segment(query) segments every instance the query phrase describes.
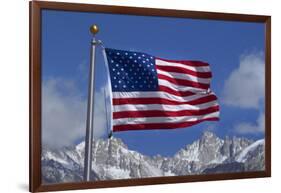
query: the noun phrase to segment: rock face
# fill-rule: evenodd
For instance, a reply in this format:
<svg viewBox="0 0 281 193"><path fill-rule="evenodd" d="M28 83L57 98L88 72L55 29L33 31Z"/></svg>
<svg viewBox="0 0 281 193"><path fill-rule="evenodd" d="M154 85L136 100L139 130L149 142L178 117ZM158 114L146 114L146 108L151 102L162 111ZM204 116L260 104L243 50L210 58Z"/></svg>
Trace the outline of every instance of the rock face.
<svg viewBox="0 0 281 193"><path fill-rule="evenodd" d="M221 139L211 132L205 132L199 139L181 149L172 157L163 157L158 155L153 157L143 155L135 151L129 150L127 146L118 138L112 138L109 140L96 139L93 145L92 176L92 180L101 180L120 179L139 178L163 176L172 176L198 174L235 172L250 171L257 171L264 170L264 140L253 141L245 138L237 138L237 137ZM42 177L43 183L51 183L74 182L82 181L83 177L84 147L84 141L75 147L63 148L59 150L43 149L42 154Z"/></svg>

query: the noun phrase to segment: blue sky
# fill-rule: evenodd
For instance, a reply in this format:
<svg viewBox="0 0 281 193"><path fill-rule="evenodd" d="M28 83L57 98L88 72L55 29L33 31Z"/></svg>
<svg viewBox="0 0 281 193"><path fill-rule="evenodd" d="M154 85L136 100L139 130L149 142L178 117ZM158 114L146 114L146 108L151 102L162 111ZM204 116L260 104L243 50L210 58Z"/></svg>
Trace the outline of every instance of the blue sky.
<svg viewBox="0 0 281 193"><path fill-rule="evenodd" d="M228 135L244 136L255 139L263 138L264 88L264 53L264 24L256 23L203 20L157 17L120 15L74 12L43 10L42 15L42 73L43 95L43 140L44 144L70 145L83 139L85 132L84 128L88 82L88 69L90 61L90 43L92 36L88 28L94 23L98 24L100 31L96 37L104 42L105 47L126 50L143 52L163 58L172 59L200 60L210 63L213 75L211 89L217 94L221 108L221 120L217 122L205 122L190 128L171 130L134 131L115 133L114 136L122 139L129 148L150 155L172 155L178 150L199 137L206 130L211 130L221 137ZM96 121L98 125L94 128L97 137L103 137L104 124L103 93L101 89L106 83L106 73L102 56L101 49L97 49L96 72Z"/></svg>

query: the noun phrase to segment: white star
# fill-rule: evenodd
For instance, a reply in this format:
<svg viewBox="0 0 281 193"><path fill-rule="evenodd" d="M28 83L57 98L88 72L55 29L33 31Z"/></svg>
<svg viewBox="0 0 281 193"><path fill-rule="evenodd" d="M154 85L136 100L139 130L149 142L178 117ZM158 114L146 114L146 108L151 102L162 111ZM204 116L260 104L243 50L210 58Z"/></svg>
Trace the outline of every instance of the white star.
<svg viewBox="0 0 281 193"><path fill-rule="evenodd" d="M147 61L149 61L148 57L146 60Z"/></svg>
<svg viewBox="0 0 281 193"><path fill-rule="evenodd" d="M111 63L114 63L113 59L112 61L111 59Z"/></svg>
<svg viewBox="0 0 281 193"><path fill-rule="evenodd" d="M146 57L144 56L146 55L142 54L143 57Z"/></svg>
<svg viewBox="0 0 281 193"><path fill-rule="evenodd" d="M131 56L128 58L132 59L134 57Z"/></svg>
<svg viewBox="0 0 281 193"><path fill-rule="evenodd" d="M118 53L117 51L117 55L120 55L119 51Z"/></svg>
<svg viewBox="0 0 281 193"><path fill-rule="evenodd" d="M126 88L126 85L123 85L123 88Z"/></svg>
<svg viewBox="0 0 281 193"><path fill-rule="evenodd" d="M140 55L138 58L139 59L141 59Z"/></svg>
<svg viewBox="0 0 281 193"><path fill-rule="evenodd" d="M134 53L135 56L138 54Z"/></svg>
<svg viewBox="0 0 281 193"><path fill-rule="evenodd" d="M134 60L135 63L137 63L137 60Z"/></svg>
<svg viewBox="0 0 281 193"><path fill-rule="evenodd" d="M116 66L117 67L120 65L117 63Z"/></svg>
<svg viewBox="0 0 281 193"><path fill-rule="evenodd" d="M111 69L114 71L115 71L115 68Z"/></svg>
<svg viewBox="0 0 281 193"><path fill-rule="evenodd" d="M115 75L114 78L115 79L116 79Z"/></svg>
<svg viewBox="0 0 281 193"><path fill-rule="evenodd" d="M117 72L117 75L120 75L120 72Z"/></svg>
<svg viewBox="0 0 281 193"><path fill-rule="evenodd" d="M142 62L145 63L144 59Z"/></svg>
<svg viewBox="0 0 281 193"><path fill-rule="evenodd" d="M121 68L121 71L124 71L124 68Z"/></svg>
<svg viewBox="0 0 281 193"><path fill-rule="evenodd" d="M120 85L122 81L120 80L118 82Z"/></svg>
<svg viewBox="0 0 281 193"><path fill-rule="evenodd" d="M117 88L117 85L114 85L115 88Z"/></svg>
<svg viewBox="0 0 281 193"><path fill-rule="evenodd" d="M126 53L125 51L125 55L128 55L127 51Z"/></svg>

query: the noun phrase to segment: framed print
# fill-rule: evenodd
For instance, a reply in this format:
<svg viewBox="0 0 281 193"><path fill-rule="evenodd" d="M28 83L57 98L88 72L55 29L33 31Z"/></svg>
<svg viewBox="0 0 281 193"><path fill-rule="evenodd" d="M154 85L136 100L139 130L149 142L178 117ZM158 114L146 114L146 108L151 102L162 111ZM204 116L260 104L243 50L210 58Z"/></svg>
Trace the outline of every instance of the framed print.
<svg viewBox="0 0 281 193"><path fill-rule="evenodd" d="M271 177L271 17L267 16L160 9L35 1L30 1L30 191L34 192L158 184L233 179Z"/></svg>

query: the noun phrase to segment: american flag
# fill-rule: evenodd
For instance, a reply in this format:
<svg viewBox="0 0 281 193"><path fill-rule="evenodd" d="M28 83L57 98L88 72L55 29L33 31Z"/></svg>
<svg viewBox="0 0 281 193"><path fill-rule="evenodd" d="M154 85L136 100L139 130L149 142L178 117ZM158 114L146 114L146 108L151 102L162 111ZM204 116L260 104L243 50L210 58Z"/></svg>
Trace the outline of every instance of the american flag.
<svg viewBox="0 0 281 193"><path fill-rule="evenodd" d="M212 75L209 64L201 61L189 61L169 60L163 59L144 53L105 48L109 68L112 91L112 102L113 132L119 131L134 130L167 129L184 128L206 121L215 121L219 120L219 107L216 95L210 91L210 83Z"/></svg>

